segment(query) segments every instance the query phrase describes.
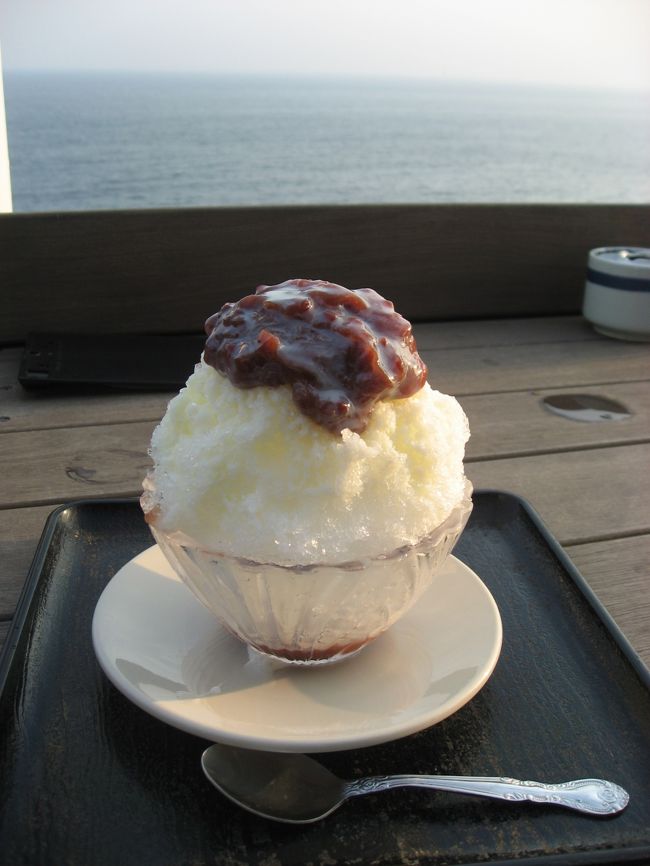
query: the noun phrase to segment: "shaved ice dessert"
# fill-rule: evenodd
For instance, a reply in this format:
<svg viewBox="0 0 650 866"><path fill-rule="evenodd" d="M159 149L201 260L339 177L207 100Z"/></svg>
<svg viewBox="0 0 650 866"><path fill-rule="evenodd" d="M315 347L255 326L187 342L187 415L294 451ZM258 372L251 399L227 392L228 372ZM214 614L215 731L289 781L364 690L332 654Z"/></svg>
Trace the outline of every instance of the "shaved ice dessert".
<svg viewBox="0 0 650 866"><path fill-rule="evenodd" d="M258 651L292 662L311 664L340 659L362 648L397 620L429 585L463 529L471 510L471 487L464 474L463 459L470 428L458 401L431 388L408 322L387 301L371 289L350 290L321 280L291 280L276 286L262 286L238 302L227 304L206 322L206 349L184 389L172 400L151 441L152 470L145 481L142 505L155 539L182 579L229 630Z"/></svg>

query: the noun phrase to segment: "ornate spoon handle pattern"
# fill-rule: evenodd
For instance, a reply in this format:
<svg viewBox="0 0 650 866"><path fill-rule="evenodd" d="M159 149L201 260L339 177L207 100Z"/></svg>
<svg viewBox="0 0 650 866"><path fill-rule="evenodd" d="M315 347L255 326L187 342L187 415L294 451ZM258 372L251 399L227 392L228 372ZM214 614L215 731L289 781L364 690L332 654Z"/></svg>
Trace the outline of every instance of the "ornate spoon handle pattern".
<svg viewBox="0 0 650 866"><path fill-rule="evenodd" d="M345 797L351 797L401 787L419 787L487 797L509 801L527 801L557 805L594 815L608 815L615 814L625 808L630 798L625 790L614 783L598 779L582 779L553 784L519 780L506 777L482 777L397 775L371 777L350 781L345 785Z"/></svg>

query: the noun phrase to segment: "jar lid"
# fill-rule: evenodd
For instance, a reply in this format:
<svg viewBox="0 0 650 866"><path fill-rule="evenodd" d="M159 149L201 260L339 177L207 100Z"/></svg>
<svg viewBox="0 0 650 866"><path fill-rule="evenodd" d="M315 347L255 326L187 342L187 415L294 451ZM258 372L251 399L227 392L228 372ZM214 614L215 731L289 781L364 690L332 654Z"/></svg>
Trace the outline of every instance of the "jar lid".
<svg viewBox="0 0 650 866"><path fill-rule="evenodd" d="M650 291L650 248L619 246L621 247L602 247L591 250L588 257L587 280L592 283L613 288L626 289L632 291Z"/></svg>

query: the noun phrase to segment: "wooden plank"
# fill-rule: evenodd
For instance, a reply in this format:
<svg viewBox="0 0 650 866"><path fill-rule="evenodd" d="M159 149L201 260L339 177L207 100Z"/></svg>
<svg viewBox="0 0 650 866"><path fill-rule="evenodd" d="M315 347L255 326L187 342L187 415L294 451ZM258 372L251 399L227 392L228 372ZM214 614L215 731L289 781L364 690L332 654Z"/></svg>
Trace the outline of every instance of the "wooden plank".
<svg viewBox="0 0 650 866"><path fill-rule="evenodd" d="M429 369L429 380L434 387L444 392L454 394L469 408L468 396L539 390L594 390L606 383L633 382L650 378L650 353L647 346L604 339L522 345L492 345L421 351ZM109 424L131 421L157 420L162 416L170 395L153 394L80 396L28 393L15 384L0 393L0 433L67 426ZM485 422L485 411L479 408L489 406L490 398L475 402L479 414L475 429ZM493 414L508 411L522 403L519 399L505 402L503 410L496 403ZM489 452L481 448L478 453L485 455Z"/></svg>
<svg viewBox="0 0 650 866"><path fill-rule="evenodd" d="M477 486L509 489L529 498L549 520L556 535L565 543L650 531L650 498L646 481L650 457L650 445L644 444L493 460L468 464L468 474ZM0 505L5 508L17 505L34 505L92 496L136 495L149 464L146 452L153 425L150 421L130 424L74 428L4 434L0 459L0 473L3 478ZM625 506L613 509L610 502L621 503ZM594 490L607 491L607 495L594 495Z"/></svg>
<svg viewBox="0 0 650 866"><path fill-rule="evenodd" d="M608 339L597 333L581 316L566 315L534 318L516 318L472 321L426 322L415 323L413 327L419 349L432 349L503 345L512 345L587 340L604 341ZM23 346L0 346L0 388L15 384Z"/></svg>
<svg viewBox="0 0 650 866"><path fill-rule="evenodd" d="M0 577L0 620L9 617L13 614L16 605L47 518L57 505L53 505L43 507L0 510L0 559L2 566Z"/></svg>
<svg viewBox="0 0 650 866"><path fill-rule="evenodd" d="M460 401L469 418L472 435L468 444L467 459L474 460L628 443L636 443L650 439L650 382L634 383L603 386L587 386L588 393L619 401L633 413L632 417L623 421L610 422L580 423L554 415L542 405L543 396L554 394L575 393L576 389L527 390L498 394L460 396ZM146 421L154 425L163 415L171 395L144 395L48 397L44 395L0 401L0 424L0 433L62 428L136 423ZM135 438L139 448L143 439L138 431ZM127 433L119 432L123 441L130 441Z"/></svg>
<svg viewBox="0 0 650 866"><path fill-rule="evenodd" d="M77 395L61 393L26 391L16 382L22 350L19 346L0 349L0 432L70 426L150 420L161 417L172 394L125 394L105 393ZM593 340L606 341L588 326L582 318L566 316L541 319L499 320L480 322L453 322L415 325L415 333L420 349L465 348L571 341Z"/></svg>
<svg viewBox="0 0 650 866"><path fill-rule="evenodd" d="M589 394L617 401L633 413L631 417L620 421L577 422L554 414L542 405L544 396L576 393L576 388L522 391L510 393L461 397L460 401L468 416L472 433L467 450L467 460L478 460L498 456L518 456L590 447L650 441L650 381L602 386L589 386L585 389Z"/></svg>
<svg viewBox="0 0 650 866"><path fill-rule="evenodd" d="M417 320L575 313L580 310L587 250L605 244L647 245L650 232L650 206L643 205L392 205L245 207L0 215L0 277L6 311L0 329L0 341L20 341L29 330L165 332L191 331L226 300L232 300L261 282L274 283L296 276L325 278L352 287L370 285L396 302L404 316Z"/></svg>
<svg viewBox="0 0 650 866"><path fill-rule="evenodd" d="M593 385L644 380L650 377L650 353L648 345L607 340L601 341L564 342L528 345L448 349L436 351L424 350L421 354L428 367L430 384L439 390L458 396L470 394L495 393L528 389L575 388Z"/></svg>
<svg viewBox="0 0 650 866"><path fill-rule="evenodd" d="M540 343L571 342L578 342L586 340L603 342L607 339L595 331L582 316L566 316L547 316L536 318L514 318L502 319L415 323L413 329L417 344L419 350L451 349L511 345L528 345Z"/></svg>
<svg viewBox="0 0 650 866"><path fill-rule="evenodd" d="M636 537L612 540L567 547L567 553L625 634L646 665L650 668L650 574L648 567L650 560L650 534Z"/></svg>
<svg viewBox="0 0 650 866"><path fill-rule="evenodd" d="M468 464L467 473L475 487L507 490L525 498L533 505L556 538L564 545L587 542L650 532L650 490L647 480L650 463L650 444L643 444L494 460Z"/></svg>
<svg viewBox="0 0 650 866"><path fill-rule="evenodd" d="M4 433L61 427L92 426L104 424L127 423L148 420L154 421L161 418L173 394L142 393L118 394L107 392L99 394L86 394L27 393L18 384L9 391L0 391L0 434Z"/></svg>
<svg viewBox="0 0 650 866"><path fill-rule="evenodd" d="M150 465L147 450L154 422L137 423L70 428L3 434L0 455L0 476L3 480L0 496L0 507L45 504L89 497L130 496L140 493L142 479Z"/></svg>

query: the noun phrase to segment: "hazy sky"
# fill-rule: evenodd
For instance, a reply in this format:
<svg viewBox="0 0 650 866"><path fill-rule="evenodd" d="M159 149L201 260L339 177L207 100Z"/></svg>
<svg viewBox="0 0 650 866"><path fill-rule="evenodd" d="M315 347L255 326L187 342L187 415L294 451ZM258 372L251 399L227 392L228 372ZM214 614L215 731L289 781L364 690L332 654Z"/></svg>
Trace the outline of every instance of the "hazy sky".
<svg viewBox="0 0 650 866"><path fill-rule="evenodd" d="M512 81L650 89L650 0L0 0L0 41L5 69L104 69L278 73L436 77L467 80Z"/></svg>

